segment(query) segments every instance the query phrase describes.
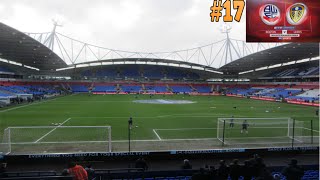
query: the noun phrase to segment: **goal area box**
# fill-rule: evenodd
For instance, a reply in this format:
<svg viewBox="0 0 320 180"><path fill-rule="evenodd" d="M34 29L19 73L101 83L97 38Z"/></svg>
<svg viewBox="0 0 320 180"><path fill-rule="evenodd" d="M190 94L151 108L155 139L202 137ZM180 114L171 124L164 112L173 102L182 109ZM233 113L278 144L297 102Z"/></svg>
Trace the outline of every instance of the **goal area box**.
<svg viewBox="0 0 320 180"><path fill-rule="evenodd" d="M71 153L94 152L112 152L111 126L26 126L24 127L9 127L4 130L3 139L0 151L5 154L30 154L53 153Z"/></svg>
<svg viewBox="0 0 320 180"><path fill-rule="evenodd" d="M217 139L224 145L235 146L235 147L252 145L271 146L275 147L293 143L296 144L304 144L307 138L303 135L304 127L304 122L295 120L290 118L218 118L217 127Z"/></svg>

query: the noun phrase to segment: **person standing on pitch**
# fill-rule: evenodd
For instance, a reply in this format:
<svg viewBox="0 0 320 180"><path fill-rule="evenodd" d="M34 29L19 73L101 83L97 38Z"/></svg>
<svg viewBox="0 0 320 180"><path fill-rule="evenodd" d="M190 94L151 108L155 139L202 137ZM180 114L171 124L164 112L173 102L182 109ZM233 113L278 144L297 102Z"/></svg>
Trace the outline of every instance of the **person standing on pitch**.
<svg viewBox="0 0 320 180"><path fill-rule="evenodd" d="M230 122L229 127L232 128L234 127L234 116L232 116L230 120Z"/></svg>
<svg viewBox="0 0 320 180"><path fill-rule="evenodd" d="M249 124L248 124L247 120L244 120L243 124L242 122L242 127L241 134L245 131L247 135L248 133L248 128Z"/></svg>
<svg viewBox="0 0 320 180"><path fill-rule="evenodd" d="M131 116L128 121L129 127L131 130L132 128L133 121Z"/></svg>

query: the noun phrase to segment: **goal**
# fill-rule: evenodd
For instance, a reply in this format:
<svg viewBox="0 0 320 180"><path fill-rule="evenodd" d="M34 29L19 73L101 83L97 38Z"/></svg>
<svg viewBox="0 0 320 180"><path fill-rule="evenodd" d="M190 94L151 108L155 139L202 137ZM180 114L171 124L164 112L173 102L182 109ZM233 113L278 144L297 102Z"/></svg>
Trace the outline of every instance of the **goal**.
<svg viewBox="0 0 320 180"><path fill-rule="evenodd" d="M0 151L5 154L30 154L53 153L73 153L96 152L112 152L112 145L111 126L59 126L36 126L14 127L9 127L4 130L3 139Z"/></svg>
<svg viewBox="0 0 320 180"><path fill-rule="evenodd" d="M139 90L139 94L156 94L156 91L154 90Z"/></svg>
<svg viewBox="0 0 320 180"><path fill-rule="evenodd" d="M304 139L303 138L304 122L295 120L290 118L218 118L217 127L217 139L222 142L223 145L251 145L249 144L262 146L267 145L277 145L295 143L303 143ZM247 130L243 130L243 124L245 120L248 125Z"/></svg>

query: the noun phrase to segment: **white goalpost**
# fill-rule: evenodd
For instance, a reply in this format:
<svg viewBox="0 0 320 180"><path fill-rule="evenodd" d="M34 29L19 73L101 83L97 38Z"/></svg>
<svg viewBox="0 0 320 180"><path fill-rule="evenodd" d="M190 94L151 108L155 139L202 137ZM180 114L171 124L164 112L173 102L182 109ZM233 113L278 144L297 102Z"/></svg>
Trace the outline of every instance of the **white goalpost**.
<svg viewBox="0 0 320 180"><path fill-rule="evenodd" d="M304 143L304 138L303 134L304 126L304 122L285 117L286 118L218 118L217 127L217 139L223 143L227 145L246 144L270 144L277 144L300 143Z"/></svg>
<svg viewBox="0 0 320 180"><path fill-rule="evenodd" d="M26 154L45 153L86 152L112 152L112 143L111 126L62 126L35 126L13 127L9 127L4 130L3 140L1 144L1 151L5 154L13 153L14 154Z"/></svg>
<svg viewBox="0 0 320 180"><path fill-rule="evenodd" d="M156 94L156 91L154 90L139 90L139 94Z"/></svg>

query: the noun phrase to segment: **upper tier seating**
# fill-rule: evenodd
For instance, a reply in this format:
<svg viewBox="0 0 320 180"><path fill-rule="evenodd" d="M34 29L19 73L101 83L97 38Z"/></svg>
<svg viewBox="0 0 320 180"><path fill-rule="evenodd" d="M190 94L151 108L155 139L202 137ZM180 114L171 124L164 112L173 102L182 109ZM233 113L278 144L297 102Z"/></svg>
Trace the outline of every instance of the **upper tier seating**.
<svg viewBox="0 0 320 180"><path fill-rule="evenodd" d="M0 66L0 73L13 73L13 71L6 67Z"/></svg>
<svg viewBox="0 0 320 180"><path fill-rule="evenodd" d="M265 76L268 77L277 77L294 76L306 76L315 75L319 75L319 66L314 66L310 67L301 67L297 68L285 69L277 70Z"/></svg>
<svg viewBox="0 0 320 180"><path fill-rule="evenodd" d="M159 67L155 66L151 66L149 67L144 69L143 74L144 77L150 78L153 79L151 78L155 78L159 79L164 78L164 76L162 72L162 69Z"/></svg>

